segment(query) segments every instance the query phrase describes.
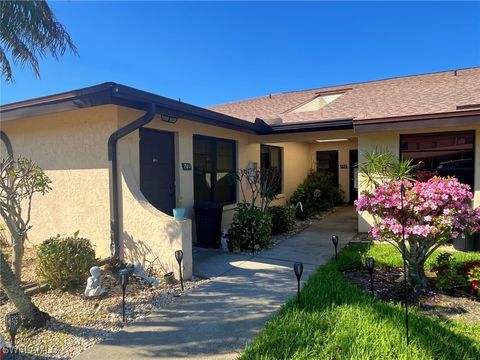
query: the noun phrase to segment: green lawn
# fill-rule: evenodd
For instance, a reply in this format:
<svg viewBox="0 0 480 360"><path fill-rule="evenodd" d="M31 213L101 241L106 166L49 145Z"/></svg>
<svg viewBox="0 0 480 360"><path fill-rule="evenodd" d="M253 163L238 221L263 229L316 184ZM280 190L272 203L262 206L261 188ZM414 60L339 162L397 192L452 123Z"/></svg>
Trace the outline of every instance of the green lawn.
<svg viewBox="0 0 480 360"><path fill-rule="evenodd" d="M392 245L385 243L376 243L372 245L356 244L350 245L343 249L339 257L339 270L347 270L359 268L363 268L364 260L367 257L373 257L375 260L375 265L377 268L396 267L402 267L403 265L402 257L399 251L395 249ZM452 253L455 262L464 262L476 260L480 261L480 252L460 252L456 251ZM445 250L438 249L426 260L426 268L428 269L432 267L438 255Z"/></svg>
<svg viewBox="0 0 480 360"><path fill-rule="evenodd" d="M286 304L275 318L269 321L253 343L245 351L240 359L446 359L480 359L480 324L474 325L442 320L438 318L424 316L412 309L410 318L411 340L410 346L406 347L405 336L404 311L400 306L376 300L349 283L342 276L333 262L320 268L309 280L302 291L302 306L298 307L294 299ZM361 266L364 256L373 255L380 266L394 266L401 265L401 257L386 245L355 245L344 249L339 255L339 265L343 268L352 268ZM468 255L478 259L480 254Z"/></svg>

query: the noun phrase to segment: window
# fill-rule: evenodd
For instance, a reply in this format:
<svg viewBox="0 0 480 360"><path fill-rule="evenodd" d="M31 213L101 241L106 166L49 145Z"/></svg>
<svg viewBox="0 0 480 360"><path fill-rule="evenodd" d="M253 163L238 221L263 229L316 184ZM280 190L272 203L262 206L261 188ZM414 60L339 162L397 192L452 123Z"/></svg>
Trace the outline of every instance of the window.
<svg viewBox="0 0 480 360"><path fill-rule="evenodd" d="M332 174L332 182L334 186L339 186L339 175L338 170L339 166L338 151L316 151L316 163L317 171L324 172Z"/></svg>
<svg viewBox="0 0 480 360"><path fill-rule="evenodd" d="M275 194L280 194L282 191L283 176L282 161L282 149L281 147L265 145L261 145L261 158L260 165L262 172L266 172L270 169L272 176L279 176L279 180L276 184L276 189L273 189Z"/></svg>
<svg viewBox="0 0 480 360"><path fill-rule="evenodd" d="M451 132L424 134L401 135L400 142L400 154L403 159L412 159L413 163L417 165L417 178L427 180L435 175L444 176L454 176L461 182L470 185L473 189L474 181L474 131L463 131L461 132Z"/></svg>
<svg viewBox="0 0 480 360"><path fill-rule="evenodd" d="M341 89L330 91L318 92L313 98L302 104L290 110L289 112L294 113L300 113L304 112L317 111L321 109L343 95L347 91L352 89L350 88L346 89Z"/></svg>
<svg viewBox="0 0 480 360"><path fill-rule="evenodd" d="M236 160L235 141L197 135L194 135L193 140L194 196L195 205L204 202L214 202L224 204L236 203L236 192L235 181L230 175L236 168Z"/></svg>

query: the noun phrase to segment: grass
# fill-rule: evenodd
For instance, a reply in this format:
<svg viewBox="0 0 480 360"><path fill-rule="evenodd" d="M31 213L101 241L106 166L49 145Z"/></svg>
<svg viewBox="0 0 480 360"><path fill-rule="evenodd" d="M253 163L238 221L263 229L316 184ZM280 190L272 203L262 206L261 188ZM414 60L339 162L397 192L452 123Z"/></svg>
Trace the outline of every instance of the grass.
<svg viewBox="0 0 480 360"><path fill-rule="evenodd" d="M339 258L339 269L343 271L363 268L366 257L373 257L375 260L375 266L378 268L389 268L402 267L403 265L402 257L399 251L389 244L380 244L376 243L372 245L356 244L352 244L343 249ZM480 261L480 252L465 252L453 251L453 258L455 262L462 263L475 260ZM427 260L425 265L428 270L433 266L438 255L446 250L452 251L451 247L447 247L446 249L437 249Z"/></svg>
<svg viewBox="0 0 480 360"><path fill-rule="evenodd" d="M411 343L407 347L405 339L404 311L400 306L375 299L349 283L344 279L335 264L329 263L318 270L309 280L301 292L301 307L293 300L287 303L277 315L269 321L250 346L245 351L240 359L409 359L480 359L480 324L469 324L444 320L423 315L412 309L410 319L410 329ZM375 257L379 266L399 266L401 259L385 245L375 245L370 247L363 245L355 245L344 249L339 255L339 267L350 268L361 266L364 256L371 255Z"/></svg>

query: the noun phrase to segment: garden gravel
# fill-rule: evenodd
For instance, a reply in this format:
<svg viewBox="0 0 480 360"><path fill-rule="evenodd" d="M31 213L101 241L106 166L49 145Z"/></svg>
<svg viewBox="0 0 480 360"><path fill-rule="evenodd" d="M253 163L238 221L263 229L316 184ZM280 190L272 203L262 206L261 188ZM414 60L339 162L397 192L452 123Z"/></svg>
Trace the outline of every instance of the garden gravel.
<svg viewBox="0 0 480 360"><path fill-rule="evenodd" d="M70 359L100 341L121 330L124 325L122 321L122 290L115 279L108 274L104 279L103 287L109 291L101 298L88 299L83 296L84 287L80 287L70 291L53 290L32 296L32 301L43 311L49 313L52 318L44 329L32 330L23 330L17 336L16 343L20 353L15 359ZM181 291L180 284L170 285L161 284L157 287L153 287L136 278L131 278L126 290L126 319L127 323L146 316L152 311L163 307L175 301L179 296L183 296L191 290L205 283L208 280L198 280L186 281L184 285L185 291ZM0 306L0 319L4 319L6 312L14 310L13 304L9 302ZM0 320L0 331L5 338L9 340L4 327L4 322Z"/></svg>

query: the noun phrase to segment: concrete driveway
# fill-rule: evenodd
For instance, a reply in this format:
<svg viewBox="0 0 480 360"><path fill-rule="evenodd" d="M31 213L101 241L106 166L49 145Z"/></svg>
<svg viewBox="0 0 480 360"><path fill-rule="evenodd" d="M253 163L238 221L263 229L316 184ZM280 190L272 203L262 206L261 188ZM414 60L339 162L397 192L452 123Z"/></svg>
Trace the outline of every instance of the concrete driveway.
<svg viewBox="0 0 480 360"><path fill-rule="evenodd" d="M312 225L301 233L286 239L274 248L263 252L255 257L224 253L220 251L199 251L194 254L194 272L213 279L205 285L195 289L168 307L159 310L127 327L113 337L82 353L78 358L95 360L108 358L131 359L177 359L181 358L196 359L235 359L253 339L255 335L285 302L295 294L296 282L293 270L293 263L298 261L305 263L305 272L302 280L306 281L309 275L320 265L324 264L334 253L330 238L334 233L340 237L340 248L349 242L356 233L357 217L352 207L342 207L322 220Z"/></svg>

